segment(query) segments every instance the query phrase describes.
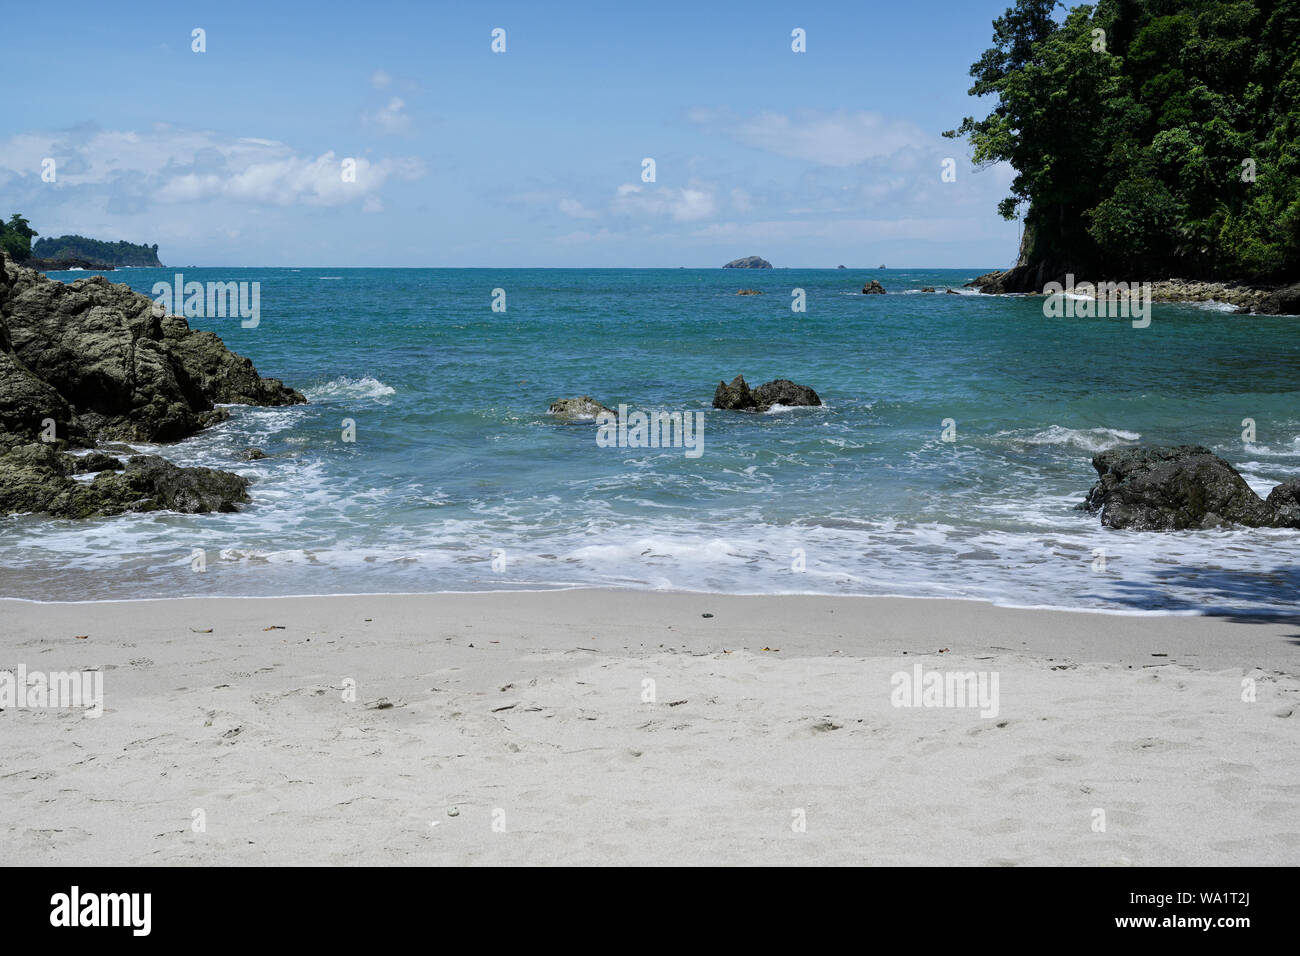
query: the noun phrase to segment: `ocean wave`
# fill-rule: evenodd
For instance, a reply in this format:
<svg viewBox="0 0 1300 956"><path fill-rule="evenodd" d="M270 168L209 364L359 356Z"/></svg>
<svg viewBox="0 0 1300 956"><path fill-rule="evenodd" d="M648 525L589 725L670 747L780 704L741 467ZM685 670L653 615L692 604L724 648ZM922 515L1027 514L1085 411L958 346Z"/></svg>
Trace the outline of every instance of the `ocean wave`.
<svg viewBox="0 0 1300 956"><path fill-rule="evenodd" d="M1246 453L1267 457L1292 457L1300 454L1300 436L1296 436L1289 444L1283 444L1276 447L1268 445L1246 442L1243 449Z"/></svg>
<svg viewBox="0 0 1300 956"><path fill-rule="evenodd" d="M824 403L820 406L798 405L793 406L774 403L762 413L765 414L777 414L802 411L812 409L828 411L831 407Z"/></svg>
<svg viewBox="0 0 1300 956"><path fill-rule="evenodd" d="M310 401L325 401L351 399L379 399L394 395L397 390L371 376L356 378L341 376L321 385L306 389L304 393Z"/></svg>
<svg viewBox="0 0 1300 956"><path fill-rule="evenodd" d="M1027 436L1017 432L1002 432L996 437L1009 437L1029 445L1072 445L1094 453L1104 451L1140 440L1141 433L1104 427L1096 427L1088 429L1075 429L1057 425L1053 425L1048 428Z"/></svg>

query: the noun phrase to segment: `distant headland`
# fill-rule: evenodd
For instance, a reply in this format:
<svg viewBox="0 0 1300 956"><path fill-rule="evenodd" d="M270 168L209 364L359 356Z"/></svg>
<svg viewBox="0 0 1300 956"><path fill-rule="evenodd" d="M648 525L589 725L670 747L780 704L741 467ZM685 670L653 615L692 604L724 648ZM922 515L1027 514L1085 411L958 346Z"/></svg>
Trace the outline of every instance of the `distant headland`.
<svg viewBox="0 0 1300 956"><path fill-rule="evenodd" d="M112 242L75 235L41 238L33 244L32 240L39 235L21 214L14 213L7 222L0 220L0 250L14 261L39 271L51 271L70 269L110 270L121 267L164 267L158 258L158 245L135 244L123 241Z"/></svg>

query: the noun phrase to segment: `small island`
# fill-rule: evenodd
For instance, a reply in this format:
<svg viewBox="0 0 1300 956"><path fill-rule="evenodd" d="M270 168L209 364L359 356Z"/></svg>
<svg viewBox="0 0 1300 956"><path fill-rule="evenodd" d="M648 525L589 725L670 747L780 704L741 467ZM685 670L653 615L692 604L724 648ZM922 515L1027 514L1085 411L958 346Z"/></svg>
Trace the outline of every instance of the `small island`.
<svg viewBox="0 0 1300 956"><path fill-rule="evenodd" d="M768 261L758 256L751 256L734 260L724 265L723 268L731 269L735 268L754 269L769 269L773 268L772 264Z"/></svg>

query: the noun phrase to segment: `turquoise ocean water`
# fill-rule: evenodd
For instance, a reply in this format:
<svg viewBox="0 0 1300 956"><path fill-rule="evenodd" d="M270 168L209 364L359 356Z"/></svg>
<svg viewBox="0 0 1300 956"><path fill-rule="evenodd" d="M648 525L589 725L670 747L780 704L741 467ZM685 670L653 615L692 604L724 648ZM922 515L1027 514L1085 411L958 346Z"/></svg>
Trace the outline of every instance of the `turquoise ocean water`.
<svg viewBox="0 0 1300 956"><path fill-rule="evenodd" d="M586 585L752 593L802 592L984 598L1007 604L1127 610L1294 610L1300 590L1296 532L1255 530L1149 534L1108 531L1074 506L1092 484L1091 454L1125 442L1202 443L1232 461L1259 492L1300 473L1300 344L1294 319L1234 316L1216 306L1157 305L1149 329L1119 318L1044 318L1040 298L921 294L921 286L957 287L983 270L670 270L132 269L109 275L148 295L157 281L258 281L262 322L251 330L228 318L190 319L310 398L310 405L281 409L233 408L231 421L160 452L176 462L231 469L254 479L252 503L234 515L129 515L85 522L0 518L0 594L42 600L146 597L559 588ZM704 454L690 459L679 449L600 448L593 425L556 424L545 412L552 399L583 394L637 410L704 411ZM744 415L709 408L715 384L739 373L753 385L782 376L816 388L826 407ZM241 462L237 452L253 444L269 454L264 461ZM869 278L880 279L890 295L858 294ZM790 310L794 288L806 290L807 312ZM495 287L506 290L506 312L490 309ZM343 419L355 420L356 442L342 441ZM942 441L943 420L955 421L956 441ZM205 551L206 571L192 570L193 550ZM1256 440L1242 441L1245 418L1256 422Z"/></svg>

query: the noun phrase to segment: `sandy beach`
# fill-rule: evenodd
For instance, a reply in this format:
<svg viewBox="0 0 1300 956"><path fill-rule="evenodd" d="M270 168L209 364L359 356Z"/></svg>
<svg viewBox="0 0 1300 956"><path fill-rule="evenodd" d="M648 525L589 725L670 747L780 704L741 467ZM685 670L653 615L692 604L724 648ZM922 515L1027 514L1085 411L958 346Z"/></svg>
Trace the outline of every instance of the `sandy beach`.
<svg viewBox="0 0 1300 956"><path fill-rule="evenodd" d="M0 841L10 864L940 864L1227 865L1300 863L1299 619L1104 614L1007 609L977 602L584 590L563 592L146 601L82 604L0 601L0 671L101 671L104 713L96 719L77 709L9 707L0 713ZM996 707L919 706L897 682L921 673L996 675Z"/></svg>

